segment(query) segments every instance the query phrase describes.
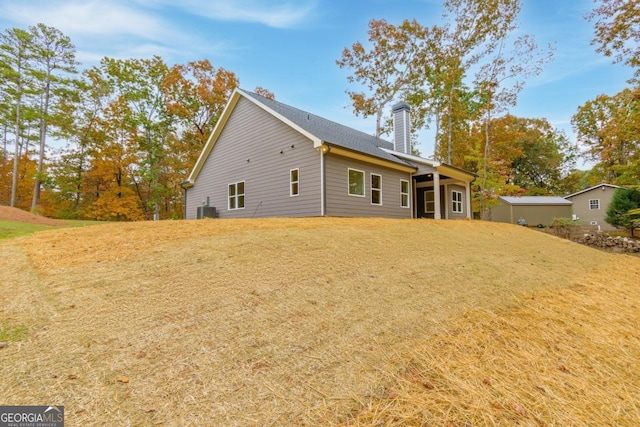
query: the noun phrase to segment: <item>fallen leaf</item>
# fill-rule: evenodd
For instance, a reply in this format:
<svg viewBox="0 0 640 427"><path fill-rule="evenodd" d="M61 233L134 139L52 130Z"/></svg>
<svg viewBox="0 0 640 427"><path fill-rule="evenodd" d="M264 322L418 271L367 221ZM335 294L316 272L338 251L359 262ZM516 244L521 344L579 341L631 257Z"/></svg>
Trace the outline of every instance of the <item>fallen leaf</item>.
<svg viewBox="0 0 640 427"><path fill-rule="evenodd" d="M513 403L512 406L513 410L515 411L522 416L525 417L527 416L527 410L523 406L518 403Z"/></svg>
<svg viewBox="0 0 640 427"><path fill-rule="evenodd" d="M123 383L129 383L129 379L128 378L123 376L123 377L118 378L117 381Z"/></svg>

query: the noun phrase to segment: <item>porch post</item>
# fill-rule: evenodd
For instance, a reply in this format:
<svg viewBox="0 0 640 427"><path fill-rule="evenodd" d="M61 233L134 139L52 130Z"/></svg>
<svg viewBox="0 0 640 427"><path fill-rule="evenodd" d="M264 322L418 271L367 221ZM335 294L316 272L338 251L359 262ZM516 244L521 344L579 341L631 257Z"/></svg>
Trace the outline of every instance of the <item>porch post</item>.
<svg viewBox="0 0 640 427"><path fill-rule="evenodd" d="M466 217L468 219L472 219L472 208L471 189L470 182L466 182L466 204L467 208Z"/></svg>
<svg viewBox="0 0 640 427"><path fill-rule="evenodd" d="M434 207L435 205L434 219L441 219L440 193L440 187L439 174L436 169L433 175L434 197Z"/></svg>

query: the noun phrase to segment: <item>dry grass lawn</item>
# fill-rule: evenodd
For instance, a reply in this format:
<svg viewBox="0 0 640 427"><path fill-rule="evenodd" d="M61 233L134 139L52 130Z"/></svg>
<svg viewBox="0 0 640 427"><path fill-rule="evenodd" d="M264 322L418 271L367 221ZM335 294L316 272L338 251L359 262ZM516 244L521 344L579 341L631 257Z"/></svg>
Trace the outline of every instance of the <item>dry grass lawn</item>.
<svg viewBox="0 0 640 427"><path fill-rule="evenodd" d="M166 425L248 426L317 425L390 426L416 425L631 426L640 425L640 257L605 253L521 227L476 221L450 221L314 218L294 219L171 221L117 224L48 231L0 242L0 340L7 343L0 351L1 404L64 405L66 425Z"/></svg>

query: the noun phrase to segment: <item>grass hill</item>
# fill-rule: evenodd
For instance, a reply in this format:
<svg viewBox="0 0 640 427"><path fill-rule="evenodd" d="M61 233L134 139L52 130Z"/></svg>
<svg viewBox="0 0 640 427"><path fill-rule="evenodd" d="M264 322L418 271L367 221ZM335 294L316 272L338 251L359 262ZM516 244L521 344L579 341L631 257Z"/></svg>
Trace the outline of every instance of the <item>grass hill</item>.
<svg viewBox="0 0 640 427"><path fill-rule="evenodd" d="M0 400L3 404L64 405L68 425L215 425L224 426L311 425L392 426L417 425L638 425L640 421L640 257L606 253L522 227L476 221L452 221L312 218L294 219L171 221L115 224L51 230L0 241L0 340L6 344L0 350Z"/></svg>

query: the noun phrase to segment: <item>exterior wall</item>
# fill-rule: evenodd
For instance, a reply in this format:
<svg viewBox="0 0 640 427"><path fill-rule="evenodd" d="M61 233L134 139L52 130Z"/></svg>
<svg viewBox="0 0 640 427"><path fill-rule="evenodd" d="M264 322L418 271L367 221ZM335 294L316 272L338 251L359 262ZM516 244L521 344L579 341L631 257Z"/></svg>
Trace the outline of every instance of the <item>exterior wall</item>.
<svg viewBox="0 0 640 427"><path fill-rule="evenodd" d="M445 194L445 201L442 205L445 211L442 215L442 218L451 219L465 219L467 214L467 209L468 209L466 197L466 189L464 186L456 185L446 185L445 188L446 189L443 193ZM457 191L462 193L462 213L453 212L453 191Z"/></svg>
<svg viewBox="0 0 640 427"><path fill-rule="evenodd" d="M495 222L512 223L517 223L518 216L512 219L511 209L511 205L503 203L490 208L490 220Z"/></svg>
<svg viewBox="0 0 640 427"><path fill-rule="evenodd" d="M408 180L411 186L411 175L407 173L339 156L330 153L325 155L326 199L326 215L331 216L344 216L411 218L411 212L412 202L410 201L410 208L401 208L400 180ZM364 171L365 179L365 197L352 196L348 194L348 168ZM382 175L382 205L371 205L371 173ZM409 198L411 200L413 196L410 189Z"/></svg>
<svg viewBox="0 0 640 427"><path fill-rule="evenodd" d="M186 219L195 219L197 208L209 197L210 205L215 207L220 218L287 216L321 216L320 154L314 147L310 140L244 98L240 98L203 167L193 187L187 189ZM245 209L228 210L228 184L245 181ZM299 168L299 196L290 197L290 170Z"/></svg>
<svg viewBox="0 0 640 427"><path fill-rule="evenodd" d="M542 224L549 226L552 222L554 218L558 217L571 218L572 210L571 205L515 205L503 204L491 208L491 220L493 221L517 224L518 219L521 217L525 219L527 225L532 226Z"/></svg>
<svg viewBox="0 0 640 427"><path fill-rule="evenodd" d="M440 185L440 213L442 219L466 219L469 206L467 206L466 188L464 186L453 184ZM416 217L421 218L434 218L434 213L425 213L425 191L431 191L434 187L419 187L416 192ZM463 211L461 213L453 212L453 191L461 192L463 197L462 204Z"/></svg>
<svg viewBox="0 0 640 427"><path fill-rule="evenodd" d="M576 195L568 199L573 202L573 214L577 215L581 224L590 225L592 221L596 221L599 226L604 230L611 230L616 229L605 221L606 213L608 207L611 201L616 188L604 186ZM600 202L600 209L596 210L591 210L589 207L589 200L593 199L598 199Z"/></svg>

